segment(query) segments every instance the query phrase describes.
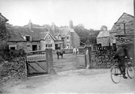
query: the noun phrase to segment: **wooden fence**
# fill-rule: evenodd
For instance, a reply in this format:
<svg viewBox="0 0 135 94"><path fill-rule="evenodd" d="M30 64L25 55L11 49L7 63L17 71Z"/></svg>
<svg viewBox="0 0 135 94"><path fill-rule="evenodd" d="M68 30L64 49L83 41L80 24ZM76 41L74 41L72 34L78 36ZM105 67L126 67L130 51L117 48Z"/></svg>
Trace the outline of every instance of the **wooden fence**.
<svg viewBox="0 0 135 94"><path fill-rule="evenodd" d="M53 60L52 49L47 49L43 51L36 51L28 52L26 58L27 58L26 61L27 69L27 73L28 77L31 76L45 74L50 74L55 73L54 69L53 68Z"/></svg>

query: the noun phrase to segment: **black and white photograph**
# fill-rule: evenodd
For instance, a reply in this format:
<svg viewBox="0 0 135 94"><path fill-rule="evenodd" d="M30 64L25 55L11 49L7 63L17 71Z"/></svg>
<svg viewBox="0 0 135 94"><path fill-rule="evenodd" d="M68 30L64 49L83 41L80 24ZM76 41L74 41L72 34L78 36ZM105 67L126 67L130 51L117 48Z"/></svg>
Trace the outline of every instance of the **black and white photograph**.
<svg viewBox="0 0 135 94"><path fill-rule="evenodd" d="M135 0L0 0L0 94L98 94L117 94L135 94L135 26Z"/></svg>

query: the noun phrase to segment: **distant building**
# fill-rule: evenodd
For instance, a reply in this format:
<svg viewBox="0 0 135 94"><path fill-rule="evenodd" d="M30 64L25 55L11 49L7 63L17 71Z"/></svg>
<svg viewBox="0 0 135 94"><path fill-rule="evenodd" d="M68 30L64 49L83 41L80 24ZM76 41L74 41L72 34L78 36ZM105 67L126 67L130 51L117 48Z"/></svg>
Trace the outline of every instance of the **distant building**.
<svg viewBox="0 0 135 94"><path fill-rule="evenodd" d="M77 47L76 48L80 46L80 38L74 29L67 26L66 27L62 27L58 28L53 22L52 26L39 26L34 24L30 21L29 20L29 24L22 27L16 27L10 26L12 27L8 28L10 32L10 38L8 40L9 49L24 49L27 53L28 51L45 50L47 48L52 48L53 50L62 49L71 49L75 47Z"/></svg>
<svg viewBox="0 0 135 94"><path fill-rule="evenodd" d="M60 33L61 37L64 42L63 43L65 49L67 49L78 48L80 45L80 37L79 36L73 28L67 27L61 27L60 29Z"/></svg>
<svg viewBox="0 0 135 94"><path fill-rule="evenodd" d="M10 36L11 35L9 39L8 40L7 44L9 45L9 49L23 49L27 52L29 51L44 50L47 48L52 48L54 50L56 49L56 45L62 44L62 41L57 39L58 38L54 38L56 37L52 35L54 34L51 34L50 30L46 29L48 28L36 26L31 23L31 22L30 20L29 24L23 27L14 27L8 28L10 32Z"/></svg>
<svg viewBox="0 0 135 94"><path fill-rule="evenodd" d="M62 44L62 41L53 36L50 32L42 32L40 33L40 37L41 41L40 39L41 46L41 50L45 50L47 48L52 48L53 50L58 49L60 49Z"/></svg>
<svg viewBox="0 0 135 94"><path fill-rule="evenodd" d="M106 26L105 28L103 27L99 33L96 39L97 39L97 44L101 44L101 46L109 46L110 44L110 31L106 29L108 28Z"/></svg>

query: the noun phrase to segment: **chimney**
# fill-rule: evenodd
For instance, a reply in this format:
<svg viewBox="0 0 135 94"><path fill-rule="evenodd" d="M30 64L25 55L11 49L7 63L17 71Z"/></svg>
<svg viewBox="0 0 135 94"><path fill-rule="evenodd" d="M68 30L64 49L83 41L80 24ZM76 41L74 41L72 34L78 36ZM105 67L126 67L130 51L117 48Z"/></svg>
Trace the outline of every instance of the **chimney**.
<svg viewBox="0 0 135 94"><path fill-rule="evenodd" d="M56 23L52 22L52 27L53 33L56 33L55 30L56 29L55 24Z"/></svg>
<svg viewBox="0 0 135 94"><path fill-rule="evenodd" d="M30 19L29 22L28 26L30 31L33 32L32 29L32 23Z"/></svg>
<svg viewBox="0 0 135 94"><path fill-rule="evenodd" d="M70 28L73 28L73 22L74 21L70 20L69 25Z"/></svg>

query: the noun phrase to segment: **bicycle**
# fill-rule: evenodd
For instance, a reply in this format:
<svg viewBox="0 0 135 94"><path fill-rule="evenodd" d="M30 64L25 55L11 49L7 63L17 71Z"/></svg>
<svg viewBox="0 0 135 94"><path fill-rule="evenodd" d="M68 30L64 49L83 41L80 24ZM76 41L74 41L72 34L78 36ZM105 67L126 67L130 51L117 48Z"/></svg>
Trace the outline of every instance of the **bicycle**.
<svg viewBox="0 0 135 94"><path fill-rule="evenodd" d="M123 75L120 70L118 66L118 62L116 61L114 62L116 62L111 68L111 77L112 81L116 84L120 82L121 80L121 76ZM133 79L135 76L135 68L131 63L131 58L130 61L128 59L125 64L126 72L127 76L131 79Z"/></svg>

